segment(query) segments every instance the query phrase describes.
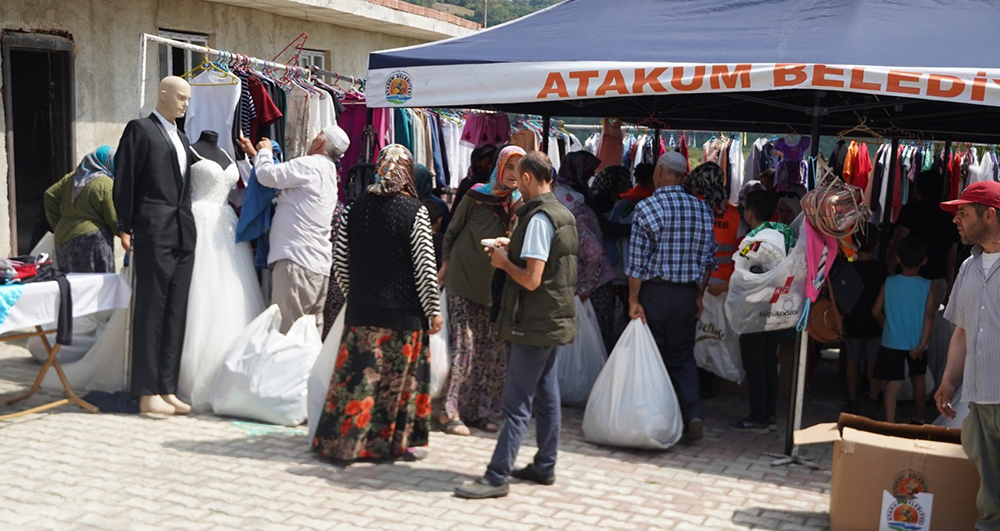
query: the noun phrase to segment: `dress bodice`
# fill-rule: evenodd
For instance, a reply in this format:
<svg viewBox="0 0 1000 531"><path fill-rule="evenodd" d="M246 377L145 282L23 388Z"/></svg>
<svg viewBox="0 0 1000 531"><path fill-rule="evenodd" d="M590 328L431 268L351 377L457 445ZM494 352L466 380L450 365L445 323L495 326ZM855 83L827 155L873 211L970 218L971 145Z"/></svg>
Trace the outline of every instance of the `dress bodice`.
<svg viewBox="0 0 1000 531"><path fill-rule="evenodd" d="M192 165L190 171L192 203L202 202L221 206L227 204L230 191L239 178L239 171L234 162L224 169L216 162L209 159L201 158Z"/></svg>

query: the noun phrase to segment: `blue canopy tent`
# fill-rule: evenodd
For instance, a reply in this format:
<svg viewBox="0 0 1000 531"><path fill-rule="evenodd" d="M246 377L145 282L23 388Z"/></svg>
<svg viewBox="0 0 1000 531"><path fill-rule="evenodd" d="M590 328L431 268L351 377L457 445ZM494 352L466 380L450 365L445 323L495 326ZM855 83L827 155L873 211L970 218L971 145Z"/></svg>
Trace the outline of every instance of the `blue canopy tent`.
<svg viewBox="0 0 1000 531"><path fill-rule="evenodd" d="M928 0L909 2L870 0L568 0L534 14L466 37L369 54L367 99L369 107L464 107L549 116L611 117L673 129L812 133L812 155L816 157L821 134L832 135L863 122L895 142L901 137L933 140L996 143L1000 135L1000 60L999 3L983 0ZM796 392L792 393L786 454L795 455L792 434L801 419L806 336L802 333L795 359ZM887 218L882 230L891 230Z"/></svg>

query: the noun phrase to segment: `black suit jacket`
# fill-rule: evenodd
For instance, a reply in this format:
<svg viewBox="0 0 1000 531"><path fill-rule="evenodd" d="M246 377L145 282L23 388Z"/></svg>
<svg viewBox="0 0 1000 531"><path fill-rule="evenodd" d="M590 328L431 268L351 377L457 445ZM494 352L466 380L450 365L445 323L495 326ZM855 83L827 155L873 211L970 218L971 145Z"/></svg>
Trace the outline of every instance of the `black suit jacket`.
<svg viewBox="0 0 1000 531"><path fill-rule="evenodd" d="M196 239L196 229L191 206L190 164L194 159L187 137L181 130L177 131L187 153L188 167L179 168L175 147L162 123L153 114L145 118L133 120L128 123L119 144L115 157L114 203L123 230L134 234L139 245L145 244L190 251L194 250Z"/></svg>

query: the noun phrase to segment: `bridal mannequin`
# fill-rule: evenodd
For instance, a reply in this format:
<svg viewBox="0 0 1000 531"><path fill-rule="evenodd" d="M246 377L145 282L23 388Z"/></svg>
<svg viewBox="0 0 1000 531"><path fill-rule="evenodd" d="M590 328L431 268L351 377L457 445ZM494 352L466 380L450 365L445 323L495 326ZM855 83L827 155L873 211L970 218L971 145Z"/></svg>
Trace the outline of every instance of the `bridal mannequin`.
<svg viewBox="0 0 1000 531"><path fill-rule="evenodd" d="M191 87L183 78L168 76L159 83L156 113L147 117L131 121L123 134L116 156L115 206L124 232L134 233L137 245L133 251L136 276L136 302L133 321L132 370L132 391L140 397L140 413L159 415L188 414L192 409L176 397L180 359L186 316L187 300L192 271L196 233L191 206L189 170L194 158L187 137L176 126L176 119L185 116L190 101Z"/></svg>
<svg viewBox="0 0 1000 531"><path fill-rule="evenodd" d="M217 163L222 169L226 169L232 163L230 158L223 149L218 146L218 142L219 134L214 131L206 131L201 132L198 142L192 145L192 149L203 158L211 160Z"/></svg>

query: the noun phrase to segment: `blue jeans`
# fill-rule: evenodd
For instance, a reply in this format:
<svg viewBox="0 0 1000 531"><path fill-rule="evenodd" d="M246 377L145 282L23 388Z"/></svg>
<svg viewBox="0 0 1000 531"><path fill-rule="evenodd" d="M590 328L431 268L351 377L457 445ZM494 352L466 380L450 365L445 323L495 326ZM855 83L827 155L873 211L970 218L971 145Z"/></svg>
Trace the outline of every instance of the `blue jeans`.
<svg viewBox="0 0 1000 531"><path fill-rule="evenodd" d="M503 394L503 409L508 417L500 432L497 445L485 476L492 485L506 484L513 469L518 452L533 412L536 420L538 451L534 459L534 468L543 475L554 475L558 444L561 416L560 396L557 373L555 369L556 347L531 347L512 343L508 358L507 378Z"/></svg>

